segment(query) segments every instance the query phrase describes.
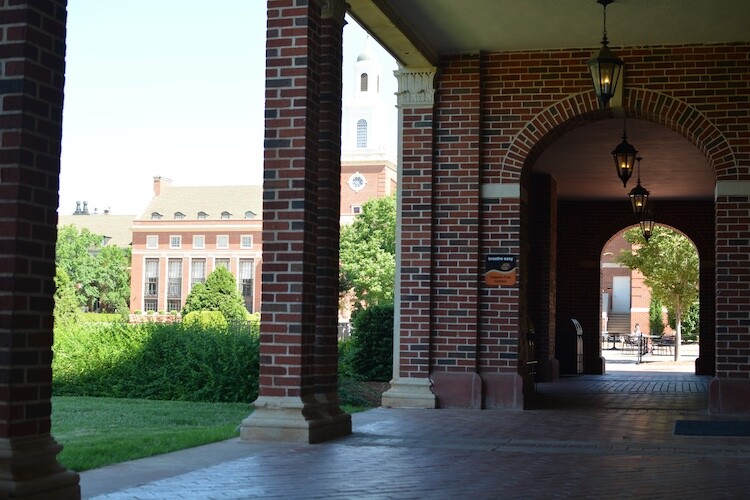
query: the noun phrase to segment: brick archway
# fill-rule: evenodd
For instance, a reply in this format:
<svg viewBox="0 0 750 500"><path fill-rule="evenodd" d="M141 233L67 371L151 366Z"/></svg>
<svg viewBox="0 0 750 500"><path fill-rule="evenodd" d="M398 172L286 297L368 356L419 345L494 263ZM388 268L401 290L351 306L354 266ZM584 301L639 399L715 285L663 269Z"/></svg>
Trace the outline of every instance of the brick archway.
<svg viewBox="0 0 750 500"><path fill-rule="evenodd" d="M733 180L738 178L737 165L734 152L723 133L706 116L693 106L660 92L639 88L625 90L626 97L623 108L626 117L643 119L660 124L684 137L701 151L712 170L715 180ZM531 167L550 144L572 130L587 123L611 117L611 112L600 110L592 92L588 91L572 95L553 104L528 121L513 138L501 165L501 171L519 177L525 167Z"/></svg>

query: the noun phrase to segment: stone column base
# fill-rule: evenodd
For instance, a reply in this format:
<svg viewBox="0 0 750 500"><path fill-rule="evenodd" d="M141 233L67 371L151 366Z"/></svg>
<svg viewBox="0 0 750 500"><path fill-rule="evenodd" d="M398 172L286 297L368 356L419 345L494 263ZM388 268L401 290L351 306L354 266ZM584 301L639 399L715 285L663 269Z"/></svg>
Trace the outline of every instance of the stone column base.
<svg viewBox="0 0 750 500"><path fill-rule="evenodd" d="M713 378L710 382L708 387L709 397L709 413L714 414L750 414L750 380L746 379L733 379Z"/></svg>
<svg viewBox="0 0 750 500"><path fill-rule="evenodd" d="M536 377L536 382L551 382L559 380L559 361L554 358L552 359L539 359Z"/></svg>
<svg viewBox="0 0 750 500"><path fill-rule="evenodd" d="M65 469L56 461L56 456L63 448L49 435L20 438L0 439L0 498L46 499L51 498L66 500L71 499L80 500L79 474Z"/></svg>
<svg viewBox="0 0 750 500"><path fill-rule="evenodd" d="M313 444L352 434L351 416L339 408L337 398L332 398L325 395L313 395L304 397L283 397L261 396L253 403L256 410L241 423L240 436L242 440L296 442Z"/></svg>
<svg viewBox="0 0 750 500"><path fill-rule="evenodd" d="M436 398L431 389L431 381L427 378L396 378L390 382L391 388L384 393L382 397L382 405L386 407L397 408L417 408L432 409L436 408Z"/></svg>

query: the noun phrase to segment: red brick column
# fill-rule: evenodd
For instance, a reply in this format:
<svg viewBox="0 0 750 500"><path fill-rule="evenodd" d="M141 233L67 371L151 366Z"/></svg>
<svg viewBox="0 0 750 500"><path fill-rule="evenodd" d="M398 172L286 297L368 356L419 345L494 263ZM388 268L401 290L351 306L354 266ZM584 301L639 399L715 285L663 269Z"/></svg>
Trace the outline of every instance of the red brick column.
<svg viewBox="0 0 750 500"><path fill-rule="evenodd" d="M479 286L482 278L479 267L480 261L480 192L479 188L481 111L480 60L478 55L455 57L440 75L437 90L435 121L436 126L434 179L433 214L434 251L433 256L433 330L431 353L433 387L439 407L482 408L482 384L478 372L478 344Z"/></svg>
<svg viewBox="0 0 750 500"><path fill-rule="evenodd" d="M326 408L325 412L336 422L336 427L342 429L349 428L347 434L351 432L351 417L340 409L338 393L338 322L341 172L342 69L343 35L345 5L343 1L327 2L322 12L323 16L321 28L321 53L325 55L320 61L320 112L317 237L317 287L315 359L316 375L315 391L319 400Z"/></svg>
<svg viewBox="0 0 750 500"><path fill-rule="evenodd" d="M31 2L13 2L12 8L7 2L0 12L2 38L3 70L0 76L0 119L0 318L0 497L79 498L78 475L62 468L55 459L62 447L50 436L52 358L55 256L64 72L65 32L66 13L64 0Z"/></svg>
<svg viewBox="0 0 750 500"><path fill-rule="evenodd" d="M316 348L324 344L316 319L316 295L320 286L331 288L323 281L317 281L319 255L336 255L337 249L328 247L335 238L329 228L322 241L318 241L319 186L322 182L326 196L330 194L330 162L334 160L336 147L320 140L340 131L333 117L336 97L328 97L321 110L321 72L325 58L341 59L341 48L331 30L341 30L344 22L334 12L343 17L342 3L338 1L325 3L333 12L326 12L326 21L321 14L321 2L301 0L269 0L266 60L266 126L264 176L263 253L260 364L260 389L255 412L242 422L241 438L317 442L351 433L351 421L330 415L330 404L316 396L316 382L331 376L326 370L316 370ZM335 76L329 68L325 77L327 82L340 86L342 81L331 81ZM324 178L319 178L322 156L329 172ZM331 357L323 348L323 359ZM330 206L330 200L323 200L323 206Z"/></svg>
<svg viewBox="0 0 750 500"><path fill-rule="evenodd" d="M711 413L750 413L750 334L750 269L747 263L747 257L750 252L750 181L718 181L716 192L716 374L709 386L709 409Z"/></svg>
<svg viewBox="0 0 750 500"><path fill-rule="evenodd" d="M433 150L434 68L403 69L397 73L399 85L398 99L399 115L399 163L397 241L396 282L394 313L394 376L390 388L383 396L383 406L435 408L435 397L431 390L430 373L430 340L432 324L432 284Z"/></svg>

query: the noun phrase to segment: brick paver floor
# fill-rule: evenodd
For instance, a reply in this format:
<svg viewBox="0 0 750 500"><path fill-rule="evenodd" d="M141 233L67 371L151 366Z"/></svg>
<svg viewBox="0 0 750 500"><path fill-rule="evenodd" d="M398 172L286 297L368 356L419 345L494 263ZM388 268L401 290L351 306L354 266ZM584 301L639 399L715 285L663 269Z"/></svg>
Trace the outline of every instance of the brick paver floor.
<svg viewBox="0 0 750 500"><path fill-rule="evenodd" d="M318 445L246 443L236 440L82 473L82 495L101 499L244 498L580 498L750 498L750 438L677 436L672 433L676 419L728 419L707 414L707 378L681 373L642 371L617 371L601 376L567 377L554 384L540 384L532 409L523 411L434 410L378 409L353 415L354 433L349 437Z"/></svg>

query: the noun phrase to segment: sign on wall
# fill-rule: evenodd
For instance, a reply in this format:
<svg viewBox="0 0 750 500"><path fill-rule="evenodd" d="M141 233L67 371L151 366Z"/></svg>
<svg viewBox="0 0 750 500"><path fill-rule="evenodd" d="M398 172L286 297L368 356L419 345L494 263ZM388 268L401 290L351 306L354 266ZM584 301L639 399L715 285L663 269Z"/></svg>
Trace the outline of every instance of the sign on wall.
<svg viewBox="0 0 750 500"><path fill-rule="evenodd" d="M515 285L517 281L517 269L516 256L508 255L488 255L486 258L485 273L485 284L491 286L506 286Z"/></svg>

